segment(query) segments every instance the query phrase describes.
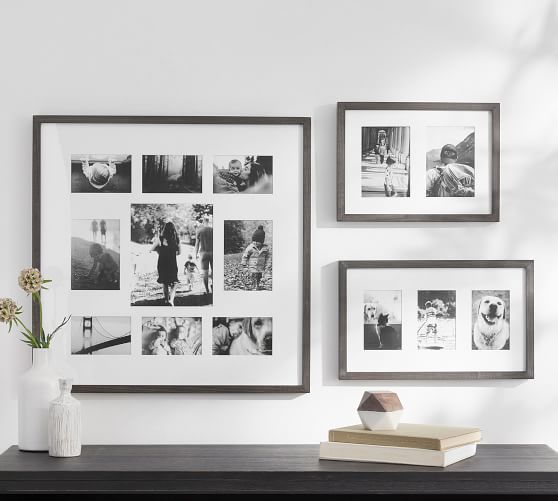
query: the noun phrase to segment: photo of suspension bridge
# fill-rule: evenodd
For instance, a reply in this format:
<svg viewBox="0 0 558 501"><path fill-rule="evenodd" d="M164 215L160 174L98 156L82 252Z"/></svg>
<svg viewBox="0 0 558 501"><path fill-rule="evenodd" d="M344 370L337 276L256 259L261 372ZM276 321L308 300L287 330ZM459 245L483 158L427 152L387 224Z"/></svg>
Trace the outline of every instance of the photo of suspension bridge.
<svg viewBox="0 0 558 501"><path fill-rule="evenodd" d="M72 355L131 355L131 321L130 317L118 316L73 316L71 324L71 351Z"/></svg>

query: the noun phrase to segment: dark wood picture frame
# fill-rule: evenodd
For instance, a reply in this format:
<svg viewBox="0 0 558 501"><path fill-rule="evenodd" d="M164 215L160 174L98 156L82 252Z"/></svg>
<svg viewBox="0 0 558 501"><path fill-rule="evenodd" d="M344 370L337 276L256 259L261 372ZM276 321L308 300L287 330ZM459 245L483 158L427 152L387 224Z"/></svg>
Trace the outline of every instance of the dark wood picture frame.
<svg viewBox="0 0 558 501"><path fill-rule="evenodd" d="M390 260L388 261L339 261L338 268L339 281L338 285L339 295L339 347L338 352L339 380L472 380L495 379L534 379L534 261L529 260ZM525 271L525 333L526 337L525 354L525 371L453 372L348 372L347 367L347 271L353 269L370 269L372 268L386 268L391 269L406 268L519 268Z"/></svg>
<svg viewBox="0 0 558 501"><path fill-rule="evenodd" d="M500 218L500 103L455 103L433 102L337 102L337 220L348 222L498 222ZM486 214L401 214L345 213L345 138L346 134L345 123L345 115L347 110L397 110L420 111L487 111L491 113L491 212Z"/></svg>
<svg viewBox="0 0 558 501"><path fill-rule="evenodd" d="M310 344L311 224L311 117L193 116L117 116L95 115L35 115L33 119L32 196L32 265L40 270L41 264L41 128L43 124L162 124L231 125L295 125L301 127L302 137L302 150L303 232L301 253L303 270L302 299L303 303L302 314L301 383L294 385L73 385L73 391L84 393L308 393L310 389ZM33 302L33 332L38 332L39 320L39 312L37 304Z"/></svg>

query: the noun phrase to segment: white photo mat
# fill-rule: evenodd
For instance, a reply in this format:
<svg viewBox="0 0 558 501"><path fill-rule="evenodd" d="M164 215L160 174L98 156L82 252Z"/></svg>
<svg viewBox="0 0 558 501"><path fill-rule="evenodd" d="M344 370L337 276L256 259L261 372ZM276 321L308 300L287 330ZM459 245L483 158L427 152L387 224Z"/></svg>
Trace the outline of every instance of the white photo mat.
<svg viewBox="0 0 558 501"><path fill-rule="evenodd" d="M491 209L490 133L490 113L473 111L417 111L395 110L348 110L346 114L345 157L345 207L347 213L365 213L398 214L420 213L441 214L451 213L466 214L489 214ZM429 126L471 126L475 128L475 196L450 198L426 197L426 157L427 149L425 137ZM361 196L362 148L361 127L380 126L410 126L410 197L377 197L367 198Z"/></svg>
<svg viewBox="0 0 558 501"><path fill-rule="evenodd" d="M52 350L57 362L78 387L92 385L99 386L178 385L195 386L300 387L303 383L303 211L303 127L299 124L101 123L41 123L40 173L41 199L40 262L43 275L53 280L52 288L44 297L45 325L50 326L67 314L78 316L129 316L131 320L131 355L71 355L70 326L57 338ZM195 203L212 203L214 239L213 306L185 307L130 306L130 279L132 267L130 248L130 205L142 203L188 204ZM223 222L230 219L273 220L273 291L223 291ZM71 220L88 218L120 220L120 290L99 291L70 290ZM79 153L123 153L132 155L132 193L71 193L70 156ZM212 317L264 316L273 318L273 351L271 356L212 356ZM273 155L273 194L214 194L212 182L213 156L228 154ZM142 318L153 316L180 317L202 317L202 356L163 357L142 355ZM199 155L203 156L202 193L142 193L142 158L143 154L162 154Z"/></svg>

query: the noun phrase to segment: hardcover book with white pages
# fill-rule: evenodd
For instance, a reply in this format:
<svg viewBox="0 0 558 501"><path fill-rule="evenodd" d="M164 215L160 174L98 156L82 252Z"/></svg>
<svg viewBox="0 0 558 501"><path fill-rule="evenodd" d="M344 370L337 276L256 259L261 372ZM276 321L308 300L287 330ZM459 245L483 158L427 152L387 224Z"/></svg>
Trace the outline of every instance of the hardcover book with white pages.
<svg viewBox="0 0 558 501"><path fill-rule="evenodd" d="M320 459L332 460L389 463L441 467L445 467L473 456L476 452L476 443L469 444L449 449L443 451L414 448L370 445L338 442L321 442L319 455Z"/></svg>

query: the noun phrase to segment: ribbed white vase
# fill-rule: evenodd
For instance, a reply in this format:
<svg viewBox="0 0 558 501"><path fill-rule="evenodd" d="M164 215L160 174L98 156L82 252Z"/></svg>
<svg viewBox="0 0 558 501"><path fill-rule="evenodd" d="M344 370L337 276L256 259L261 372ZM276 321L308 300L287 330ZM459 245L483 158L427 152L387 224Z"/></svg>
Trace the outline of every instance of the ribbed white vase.
<svg viewBox="0 0 558 501"><path fill-rule="evenodd" d="M81 455L81 403L71 395L72 379L59 379L60 395L50 403L48 423L49 451L49 456L60 457L72 457Z"/></svg>
<svg viewBox="0 0 558 501"><path fill-rule="evenodd" d="M32 367L20 377L18 387L18 445L20 450L27 451L48 451L48 411L50 402L58 395L58 376L49 363L49 349L33 349L33 358Z"/></svg>

